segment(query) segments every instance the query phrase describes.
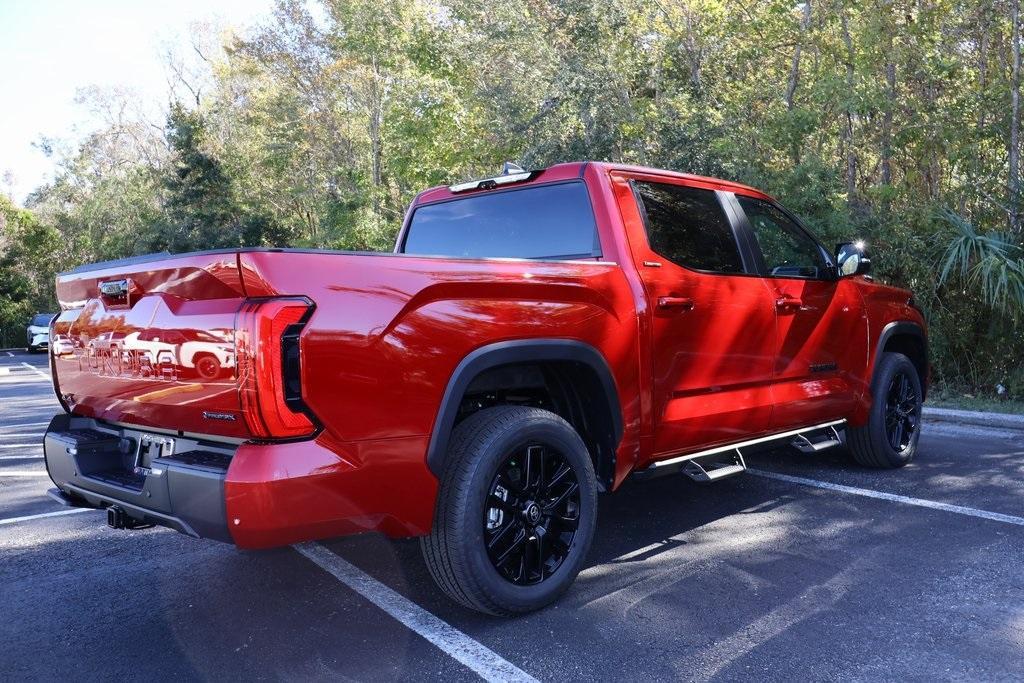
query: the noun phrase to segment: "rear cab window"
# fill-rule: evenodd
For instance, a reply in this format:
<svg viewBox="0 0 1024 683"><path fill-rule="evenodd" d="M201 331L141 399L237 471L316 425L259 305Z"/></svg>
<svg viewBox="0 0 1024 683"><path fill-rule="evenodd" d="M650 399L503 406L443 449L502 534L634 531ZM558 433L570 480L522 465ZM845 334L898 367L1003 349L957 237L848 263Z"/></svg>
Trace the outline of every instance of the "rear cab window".
<svg viewBox="0 0 1024 683"><path fill-rule="evenodd" d="M675 264L689 269L712 273L733 274L743 273L744 269L734 232L715 191L688 186L633 180L633 187L644 222L650 249Z"/></svg>
<svg viewBox="0 0 1024 683"><path fill-rule="evenodd" d="M581 180L523 187L467 196L419 206L413 212L400 251L407 254L472 258L517 258L541 260L559 260L600 258L601 250L597 228L587 188Z"/></svg>

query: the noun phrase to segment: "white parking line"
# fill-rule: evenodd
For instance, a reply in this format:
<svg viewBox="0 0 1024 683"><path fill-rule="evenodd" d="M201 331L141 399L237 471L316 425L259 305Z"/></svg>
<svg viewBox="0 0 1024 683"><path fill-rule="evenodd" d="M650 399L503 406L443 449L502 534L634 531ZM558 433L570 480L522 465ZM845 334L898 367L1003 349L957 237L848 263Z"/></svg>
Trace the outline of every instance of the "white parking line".
<svg viewBox="0 0 1024 683"><path fill-rule="evenodd" d="M13 460L36 459L43 459L44 456L40 455L10 455L6 456L0 456L0 460Z"/></svg>
<svg viewBox="0 0 1024 683"><path fill-rule="evenodd" d="M0 469L0 478L7 477L49 477L48 472L44 470L32 471L24 471L20 470L16 471L11 471Z"/></svg>
<svg viewBox="0 0 1024 683"><path fill-rule="evenodd" d="M0 430L5 429L9 429L27 427L42 426L49 425L51 421L42 421L40 422L35 422L12 424L0 424Z"/></svg>
<svg viewBox="0 0 1024 683"><path fill-rule="evenodd" d="M300 553L410 629L488 681L517 681L537 683L537 680L483 645L372 577L329 550L316 543L303 543L292 546Z"/></svg>
<svg viewBox="0 0 1024 683"><path fill-rule="evenodd" d="M34 520L43 518L66 515L74 514L83 512L92 511L92 508L72 508L70 509L64 509L52 512L24 516L4 519L0 519L0 525L5 525Z"/></svg>
<svg viewBox="0 0 1024 683"><path fill-rule="evenodd" d="M760 477L856 495L914 506L938 510L1001 522L1015 525L1024 526L1024 517L1019 517L962 506L865 489L773 472L755 469L747 469L749 473Z"/></svg>
<svg viewBox="0 0 1024 683"><path fill-rule="evenodd" d="M42 448L42 441L34 443L28 444L0 444L0 449L19 448Z"/></svg>
<svg viewBox="0 0 1024 683"><path fill-rule="evenodd" d="M50 380L51 378L49 374L43 372L34 366L24 362L22 362L21 365L35 373L43 378L43 379Z"/></svg>

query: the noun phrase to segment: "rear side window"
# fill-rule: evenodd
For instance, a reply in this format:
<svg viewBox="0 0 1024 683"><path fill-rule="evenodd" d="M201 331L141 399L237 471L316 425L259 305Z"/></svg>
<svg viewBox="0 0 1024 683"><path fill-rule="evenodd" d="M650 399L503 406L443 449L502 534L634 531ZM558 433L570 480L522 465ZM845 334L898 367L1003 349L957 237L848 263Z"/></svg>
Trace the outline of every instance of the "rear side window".
<svg viewBox="0 0 1024 683"><path fill-rule="evenodd" d="M585 185L579 182L543 185L490 194L483 194L419 207L414 212L401 251L410 254L479 258L496 257L538 259L590 258L601 255L595 220Z"/></svg>
<svg viewBox="0 0 1024 683"><path fill-rule="evenodd" d="M713 191L696 188L649 182L635 182L634 186L639 197L651 249L678 265L697 270L725 273L742 273L743 268L734 234L720 203Z"/></svg>

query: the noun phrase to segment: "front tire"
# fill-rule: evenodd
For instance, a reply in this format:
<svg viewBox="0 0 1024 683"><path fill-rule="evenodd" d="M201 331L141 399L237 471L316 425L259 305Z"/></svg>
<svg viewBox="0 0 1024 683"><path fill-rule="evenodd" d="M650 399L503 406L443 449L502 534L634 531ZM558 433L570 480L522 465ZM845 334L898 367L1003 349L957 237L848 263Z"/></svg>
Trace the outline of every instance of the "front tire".
<svg viewBox="0 0 1024 683"><path fill-rule="evenodd" d="M872 403L868 423L861 427L848 429L848 446L856 462L866 467L881 468L899 468L910 462L916 454L920 434L922 399L922 388L916 367L904 354L887 352L880 355L872 384Z"/></svg>
<svg viewBox="0 0 1024 683"><path fill-rule="evenodd" d="M597 499L596 478L588 450L575 430L563 418L542 409L516 406L501 406L476 412L454 430L439 491L432 532L420 540L423 556L434 580L449 597L471 609L498 616L509 616L537 610L556 600L576 578L588 553L596 523Z"/></svg>

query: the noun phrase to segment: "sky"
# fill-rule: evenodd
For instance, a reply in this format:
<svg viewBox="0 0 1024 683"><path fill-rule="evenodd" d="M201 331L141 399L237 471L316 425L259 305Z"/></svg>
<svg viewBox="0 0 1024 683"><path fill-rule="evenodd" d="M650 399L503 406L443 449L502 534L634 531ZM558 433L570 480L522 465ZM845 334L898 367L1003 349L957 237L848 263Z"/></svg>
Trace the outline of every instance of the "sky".
<svg viewBox="0 0 1024 683"><path fill-rule="evenodd" d="M156 111L167 103L166 52L169 46L183 52L188 50L189 27L196 22L213 22L242 27L259 22L270 14L272 0L38 0L0 0L0 192L10 193L19 204L31 190L52 178L55 163L32 145L42 136L72 142L81 139L90 129L89 113L74 101L78 90L92 85L131 88Z"/></svg>

